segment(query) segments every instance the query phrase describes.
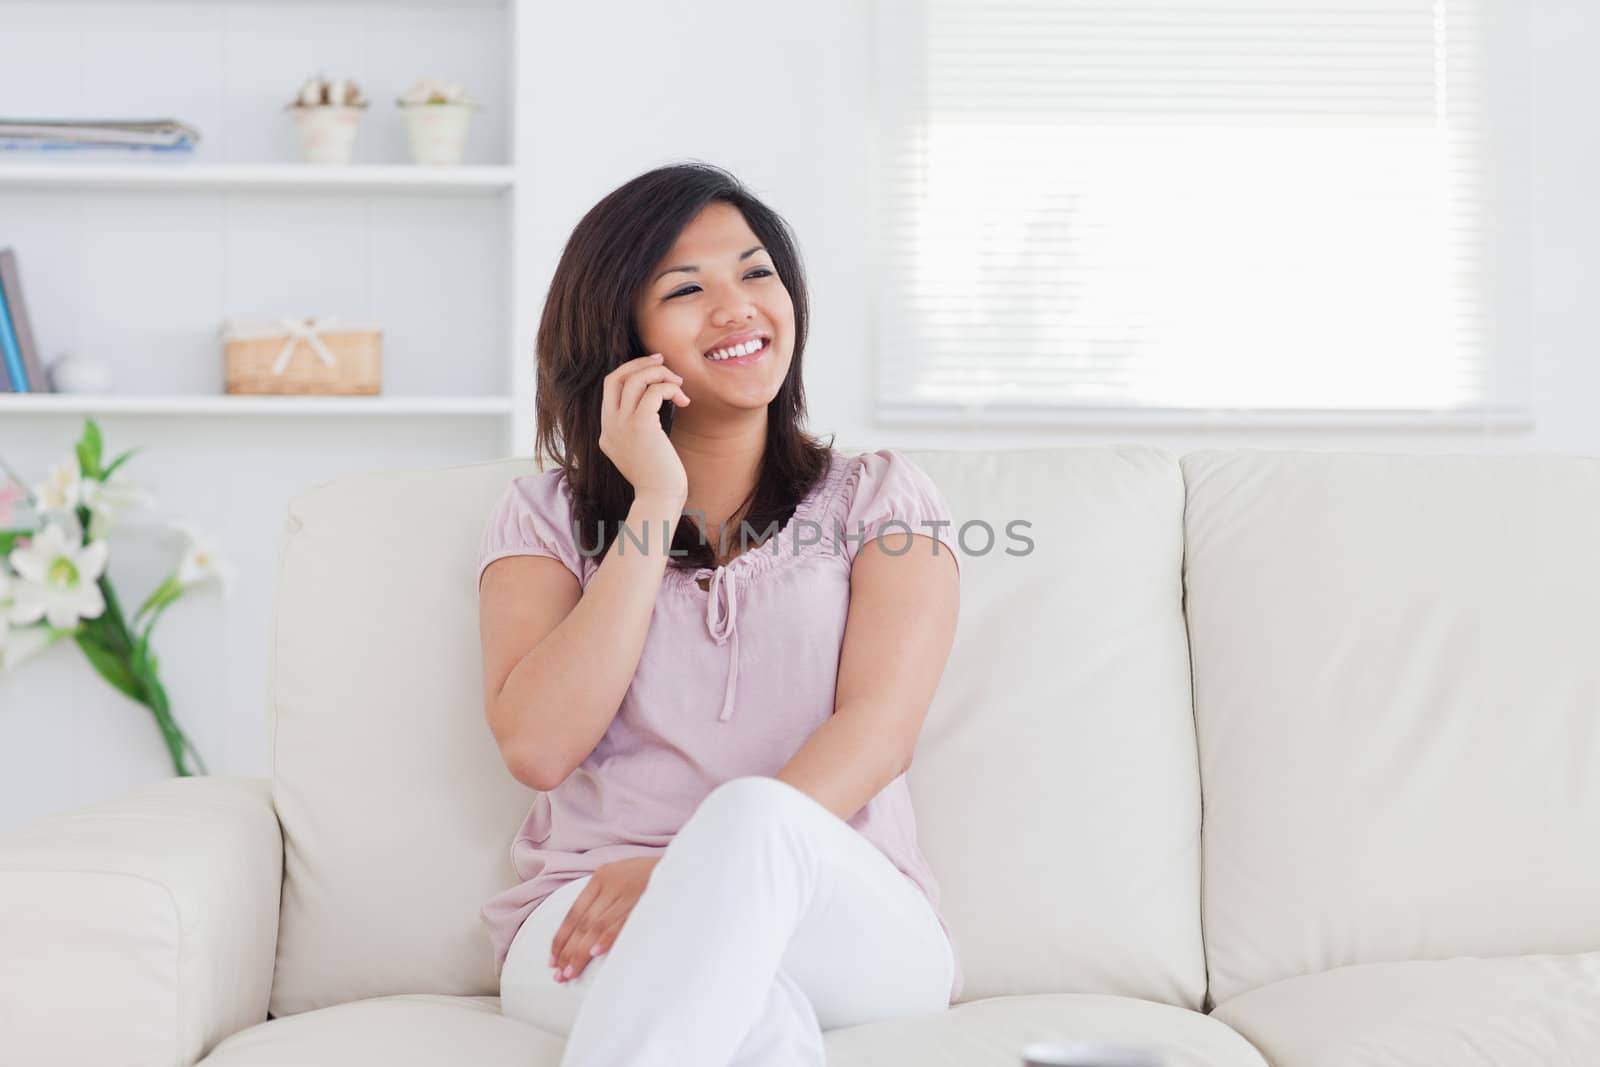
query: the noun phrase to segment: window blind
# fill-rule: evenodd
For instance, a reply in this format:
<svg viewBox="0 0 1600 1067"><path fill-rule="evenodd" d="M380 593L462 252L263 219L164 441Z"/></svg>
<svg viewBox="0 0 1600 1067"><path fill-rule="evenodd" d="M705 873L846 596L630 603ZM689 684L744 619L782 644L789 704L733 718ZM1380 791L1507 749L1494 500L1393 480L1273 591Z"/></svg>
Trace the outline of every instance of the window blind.
<svg viewBox="0 0 1600 1067"><path fill-rule="evenodd" d="M1485 81L1488 0L878 0L874 52L881 125L874 214L878 231L877 401L880 417L990 420L1104 412L1513 412L1521 410L1522 348L1494 344Z"/></svg>

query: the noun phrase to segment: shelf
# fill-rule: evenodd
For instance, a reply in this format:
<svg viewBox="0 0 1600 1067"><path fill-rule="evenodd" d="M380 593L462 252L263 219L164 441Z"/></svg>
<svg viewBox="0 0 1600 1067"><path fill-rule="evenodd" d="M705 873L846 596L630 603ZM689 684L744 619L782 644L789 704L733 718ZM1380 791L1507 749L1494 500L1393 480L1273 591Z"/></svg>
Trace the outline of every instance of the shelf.
<svg viewBox="0 0 1600 1067"><path fill-rule="evenodd" d="M356 396L107 395L45 393L25 394L0 394L0 414L48 414L219 415L265 415L288 416L325 415L447 416L462 415L505 415L512 411L512 398L505 396L452 397Z"/></svg>
<svg viewBox="0 0 1600 1067"><path fill-rule="evenodd" d="M329 165L298 163L274 164L208 164L185 160L49 162L0 158L0 188L88 188L111 189L287 191L425 192L447 194L498 194L511 188L515 169L509 166L457 165L453 166L365 164Z"/></svg>

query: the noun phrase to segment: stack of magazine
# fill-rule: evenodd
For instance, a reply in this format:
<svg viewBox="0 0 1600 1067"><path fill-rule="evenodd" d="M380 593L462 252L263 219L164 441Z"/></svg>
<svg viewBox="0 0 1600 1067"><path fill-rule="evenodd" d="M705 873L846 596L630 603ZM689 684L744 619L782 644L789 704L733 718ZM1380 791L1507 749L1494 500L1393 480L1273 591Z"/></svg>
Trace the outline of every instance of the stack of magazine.
<svg viewBox="0 0 1600 1067"><path fill-rule="evenodd" d="M21 288L17 259L13 248L0 249L0 393L44 393L54 391L39 357Z"/></svg>
<svg viewBox="0 0 1600 1067"><path fill-rule="evenodd" d="M8 153L83 153L109 150L140 153L192 153L201 136L196 129L175 119L138 120L113 120L9 119L0 117L0 151Z"/></svg>

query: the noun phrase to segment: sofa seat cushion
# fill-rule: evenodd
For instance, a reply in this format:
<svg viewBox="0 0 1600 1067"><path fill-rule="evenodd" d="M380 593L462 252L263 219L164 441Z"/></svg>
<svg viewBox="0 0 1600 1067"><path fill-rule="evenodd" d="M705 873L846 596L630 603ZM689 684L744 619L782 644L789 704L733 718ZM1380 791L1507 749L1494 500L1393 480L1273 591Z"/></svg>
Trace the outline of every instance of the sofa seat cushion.
<svg viewBox="0 0 1600 1067"><path fill-rule="evenodd" d="M1442 1064L1491 1067L1550 1067L1600 1064L1600 951L1583 954L1454 959L1354 965L1274 983L1224 1002L1213 1014L1249 1038L1275 1067L1435 1067Z"/></svg>
<svg viewBox="0 0 1600 1067"><path fill-rule="evenodd" d="M911 1017L828 1031L823 1035L829 1067L1020 1067L1022 1049L1035 1042L1096 1041L1153 1047L1162 1053L1164 1067L1267 1067L1267 1061L1237 1032L1197 1011L1151 1001L1108 995L1064 994L1033 994L997 997L961 1003L934 1015Z"/></svg>
<svg viewBox="0 0 1600 1067"><path fill-rule="evenodd" d="M477 1067L558 1067L564 1043L563 1039L501 1015L498 997L427 994L403 994L350 1002L271 1020L230 1036L201 1061L201 1067L427 1067L443 1064L471 1064Z"/></svg>
<svg viewBox="0 0 1600 1067"><path fill-rule="evenodd" d="M1024 1046L1038 1041L1093 1040L1154 1046L1164 1052L1166 1067L1266 1067L1266 1062L1240 1035L1206 1015L1174 1006L1115 996L1045 994L994 998L959 1004L943 1012L827 1031L824 1035L829 1067L1018 1067ZM561 1038L500 1014L498 998L489 996L398 995L338 1005L267 1022L231 1036L202 1061L201 1067L431 1067L443 1063L469 1063L479 1067L557 1067L565 1043Z"/></svg>

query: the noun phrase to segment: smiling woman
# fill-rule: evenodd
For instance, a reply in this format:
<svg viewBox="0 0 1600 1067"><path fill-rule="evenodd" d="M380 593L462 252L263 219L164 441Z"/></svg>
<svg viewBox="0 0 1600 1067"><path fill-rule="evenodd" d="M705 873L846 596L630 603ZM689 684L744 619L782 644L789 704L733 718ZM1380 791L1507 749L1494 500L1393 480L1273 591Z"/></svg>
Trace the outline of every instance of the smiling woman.
<svg viewBox="0 0 1600 1067"><path fill-rule="evenodd" d="M719 531L691 519L696 513L719 521L739 517L757 531L788 521L803 494L822 477L828 448L803 430L805 403L802 369L809 322L809 296L797 244L786 222L726 172L708 165L687 164L650 171L612 192L590 211L572 233L552 285L537 336L537 457L555 459L573 485L578 524L598 556L611 546L634 501L634 487L599 444L601 380L631 359L658 352L691 404L661 404L658 419L685 469L689 492L672 540L677 567L714 564ZM767 341L760 350L729 358L728 349L759 337ZM729 427L737 426L744 441L737 451L725 447Z"/></svg>
<svg viewBox="0 0 1600 1067"><path fill-rule="evenodd" d="M890 449L850 457L805 433L801 369L807 305L797 250L784 222L724 171L692 164L649 172L605 197L577 226L558 267L539 332L539 444L558 464L512 480L485 526L479 574L486 714L509 771L538 792L510 851L517 882L484 904L507 1015L569 1036L567 1065L763 1062L804 1049L820 1063L822 1029L942 1009L962 988L959 960L938 906L938 885L920 850L905 772L954 638L960 582L948 505L924 472Z"/></svg>
<svg viewBox="0 0 1600 1067"><path fill-rule="evenodd" d="M660 272L635 302L634 315L644 347L664 354L666 367L683 377L683 390L696 402L689 408L673 413L672 432L698 436L705 427L723 424L735 412L764 407L782 388L794 360L796 305L765 246L753 231L740 208L729 202L712 202L685 227L666 257L675 264Z"/></svg>
<svg viewBox="0 0 1600 1067"><path fill-rule="evenodd" d="M767 328L741 331L726 337L704 353L706 358L719 362L732 360L746 366L771 350L772 333ZM691 236L703 234L714 240L731 236L737 239L740 231L748 231L748 226L736 211L719 204L710 206L685 234ZM741 264L766 251L758 244L738 256L739 269L747 279L778 279L775 272L769 265L746 268ZM702 269L694 264L669 268L658 276L658 281L676 273L698 274ZM665 299L681 299L701 291L697 285L674 290ZM792 322L792 301L785 318ZM788 301L787 291L779 284L778 289ZM647 307L643 311L647 317L651 309Z"/></svg>

